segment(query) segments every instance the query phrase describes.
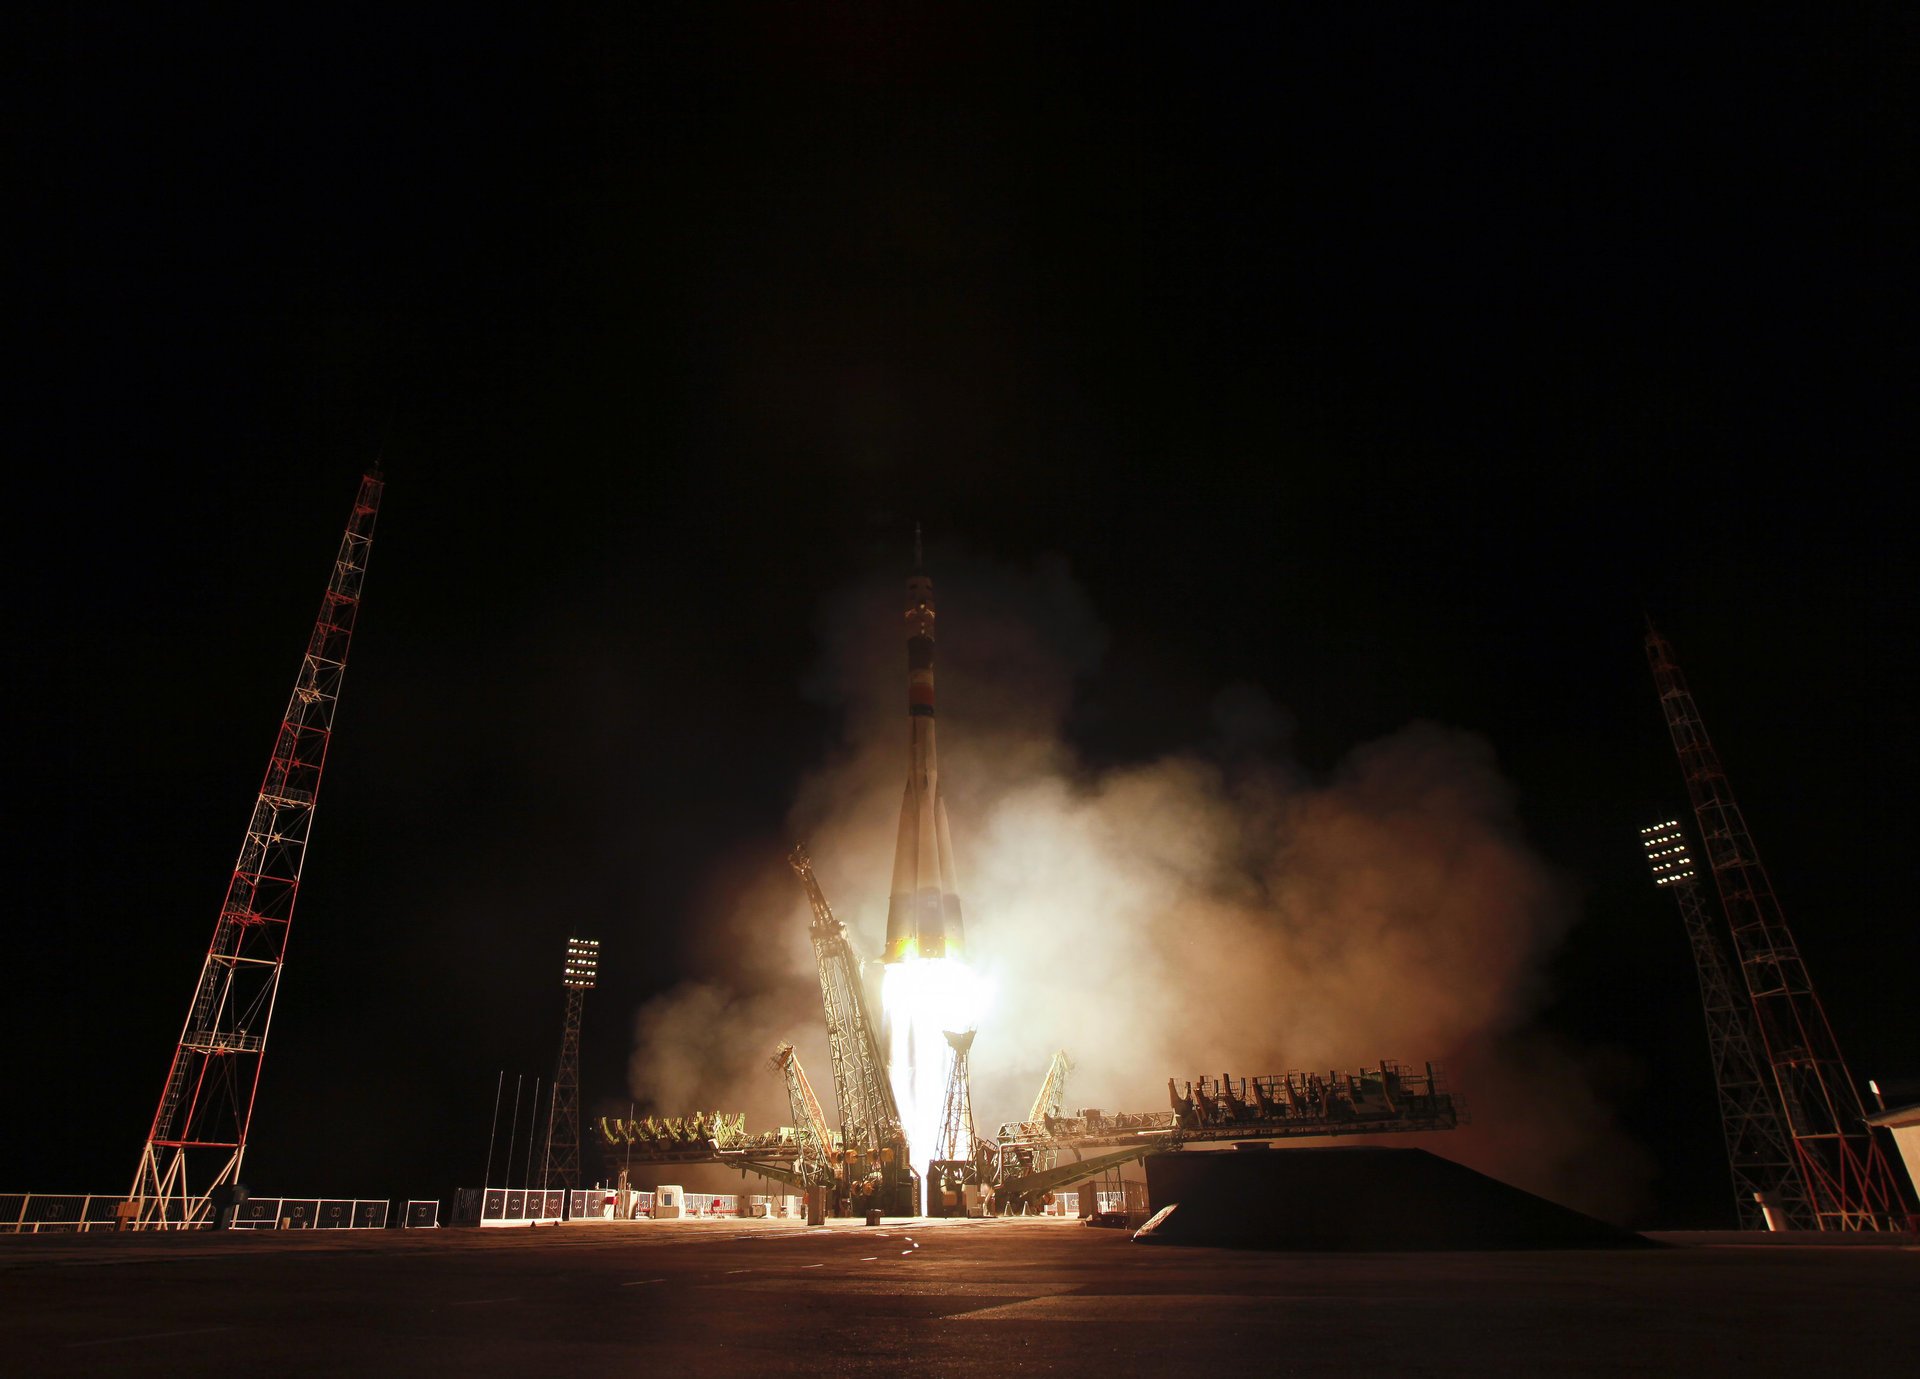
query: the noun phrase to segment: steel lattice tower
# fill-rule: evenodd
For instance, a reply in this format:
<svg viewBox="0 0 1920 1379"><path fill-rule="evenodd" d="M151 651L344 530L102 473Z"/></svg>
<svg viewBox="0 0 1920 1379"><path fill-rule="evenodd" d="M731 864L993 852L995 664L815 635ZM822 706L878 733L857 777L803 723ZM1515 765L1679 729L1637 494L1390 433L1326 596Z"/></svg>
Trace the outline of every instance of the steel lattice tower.
<svg viewBox="0 0 1920 1379"><path fill-rule="evenodd" d="M139 1201L142 1226L190 1226L207 1222L212 1191L237 1185L312 821L384 482L376 472L363 476L293 690L286 707L139 1163L131 1196Z"/></svg>
<svg viewBox="0 0 1920 1379"><path fill-rule="evenodd" d="M969 1053L976 1031L969 1030L964 1032L942 1031L953 1053L943 1103L942 1128L931 1157L932 1161L972 1161L975 1153L976 1137L971 1107Z"/></svg>
<svg viewBox="0 0 1920 1379"><path fill-rule="evenodd" d="M566 1000L562 1039L549 1115L548 1139L541 1185L547 1188L557 1177L560 1186L571 1191L579 1186L580 1135L578 1102L579 1044L585 994L597 985L598 940L569 939L563 971Z"/></svg>
<svg viewBox="0 0 1920 1379"><path fill-rule="evenodd" d="M1786 1119L1814 1225L1821 1230L1896 1229L1903 1208L1896 1178L1865 1122L1864 1107L1697 708L1665 639L1650 624L1644 645L1726 917L1764 1051Z"/></svg>
<svg viewBox="0 0 1920 1379"><path fill-rule="evenodd" d="M862 992L860 962L818 883L804 846L797 846L787 859L804 887L813 915L810 932L821 984L835 1089L849 1181L877 1170L885 1182L882 1191L887 1211L910 1215L912 1187L900 1114L875 1027Z"/></svg>
<svg viewBox="0 0 1920 1379"><path fill-rule="evenodd" d="M1753 1021L1753 1006L1731 973L1723 939L1719 939L1679 822L1674 820L1640 830L1655 885L1675 895L1696 964L1725 1146L1734 1190L1737 1221L1742 1229L1769 1229L1763 1202L1773 1205L1789 1228L1812 1229L1814 1218L1774 1086Z"/></svg>

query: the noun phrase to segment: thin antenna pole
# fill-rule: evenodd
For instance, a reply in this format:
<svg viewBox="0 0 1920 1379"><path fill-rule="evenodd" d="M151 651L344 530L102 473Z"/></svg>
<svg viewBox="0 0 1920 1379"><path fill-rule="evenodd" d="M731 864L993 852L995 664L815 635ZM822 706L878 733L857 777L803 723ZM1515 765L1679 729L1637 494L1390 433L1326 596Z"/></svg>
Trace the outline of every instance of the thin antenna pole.
<svg viewBox="0 0 1920 1379"><path fill-rule="evenodd" d="M537 1098L540 1079L536 1077L536 1082L530 1103L530 1134L523 1174L523 1187L531 1187L531 1158L538 1127L538 1119Z"/></svg>
<svg viewBox="0 0 1920 1379"><path fill-rule="evenodd" d="M505 1070L501 1069L496 1087L496 1094L490 1126L488 1154L482 1182L483 1189L489 1185L492 1160L497 1129L498 1110L502 1095Z"/></svg>
<svg viewBox="0 0 1920 1379"><path fill-rule="evenodd" d="M546 1140L543 1150L542 1186L543 1190L550 1186L551 1155L553 1130L553 1110L558 1091L558 1082L551 1088Z"/></svg>
<svg viewBox="0 0 1920 1379"><path fill-rule="evenodd" d="M920 522L915 522L914 549L914 568L916 572L921 572L924 568L922 545L922 530Z"/></svg>
<svg viewBox="0 0 1920 1379"><path fill-rule="evenodd" d="M508 1182L502 1186L510 1186L511 1162L514 1147L517 1142L517 1121L523 1074L516 1074L516 1097L514 1105L510 1133L509 1148L506 1160L506 1172L508 1176Z"/></svg>

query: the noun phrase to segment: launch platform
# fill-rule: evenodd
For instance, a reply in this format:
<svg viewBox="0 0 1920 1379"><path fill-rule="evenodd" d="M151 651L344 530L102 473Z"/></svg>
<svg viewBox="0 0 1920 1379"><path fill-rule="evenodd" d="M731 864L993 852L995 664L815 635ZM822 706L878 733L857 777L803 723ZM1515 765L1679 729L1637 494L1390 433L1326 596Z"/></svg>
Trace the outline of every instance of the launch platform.
<svg viewBox="0 0 1920 1379"><path fill-rule="evenodd" d="M1306 1378L1360 1374L1739 1374L1747 1379L1832 1373L1837 1355L1856 1379L1910 1373L1905 1306L1920 1288L1920 1251L1882 1246L1322 1254L1149 1247L1068 1221L994 1219L806 1229L787 1222L642 1223L615 1229L560 1226L516 1231L204 1232L0 1237L0 1347L14 1372L38 1376L317 1373L621 1376L650 1371L703 1376L938 1373L952 1376L1285 1373Z"/></svg>

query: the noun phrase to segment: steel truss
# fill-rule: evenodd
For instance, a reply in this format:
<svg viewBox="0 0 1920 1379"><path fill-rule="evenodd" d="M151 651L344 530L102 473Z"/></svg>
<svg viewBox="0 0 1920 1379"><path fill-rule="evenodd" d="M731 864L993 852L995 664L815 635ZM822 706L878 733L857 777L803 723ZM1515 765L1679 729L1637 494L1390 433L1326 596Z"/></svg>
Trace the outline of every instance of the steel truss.
<svg viewBox="0 0 1920 1379"><path fill-rule="evenodd" d="M362 478L293 690L286 707L141 1155L130 1198L142 1202L140 1224L146 1227L200 1226L212 1221L211 1195L238 1184L312 820L384 483L376 472Z"/></svg>
<svg viewBox="0 0 1920 1379"><path fill-rule="evenodd" d="M1695 960L1739 1227L1752 1230L1769 1229L1764 1203L1772 1204L1790 1228L1813 1229L1815 1224L1769 1068L1764 1058L1743 982L1737 991L1723 943L1718 937L1678 820L1641 830L1656 885L1674 894Z"/></svg>
<svg viewBox="0 0 1920 1379"><path fill-rule="evenodd" d="M819 973L849 1192L858 1197L857 1184L878 1182L876 1206L893 1215L910 1215L916 1208L917 1190L908 1157L900 1113L873 1022L863 995L860 961L818 883L804 846L796 846L787 861L803 884L813 914L810 935Z"/></svg>
<svg viewBox="0 0 1920 1379"><path fill-rule="evenodd" d="M563 1189L572 1190L579 1188L580 1164L579 1093L579 1046L585 994L597 985L598 940L569 939L562 976L566 994L562 1038L548 1120L548 1140L541 1187L552 1187L556 1181Z"/></svg>
<svg viewBox="0 0 1920 1379"><path fill-rule="evenodd" d="M1894 1173L1866 1123L1863 1104L1704 724L1668 642L1649 625L1644 646L1728 925L1766 1058L1785 1117L1812 1222L1818 1229L1852 1231L1900 1228L1905 1209Z"/></svg>

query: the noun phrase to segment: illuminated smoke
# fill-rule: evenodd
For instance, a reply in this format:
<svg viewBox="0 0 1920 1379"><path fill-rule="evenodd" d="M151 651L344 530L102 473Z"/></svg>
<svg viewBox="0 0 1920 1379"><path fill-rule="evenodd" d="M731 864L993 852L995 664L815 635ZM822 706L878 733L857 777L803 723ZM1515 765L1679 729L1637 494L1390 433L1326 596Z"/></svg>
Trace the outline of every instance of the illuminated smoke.
<svg viewBox="0 0 1920 1379"><path fill-rule="evenodd" d="M971 1058L980 1130L1023 1116L1057 1047L1075 1058L1067 1108L1165 1109L1165 1078L1353 1068L1383 1058L1438 1061L1472 1103L1473 1124L1458 1131L1383 1141L1426 1148L1584 1209L1621 1219L1637 1206L1646 1157L1619 1133L1587 1073L1592 1058L1533 1029L1548 958L1575 916L1564 884L1526 845L1513 794L1483 738L1420 722L1358 747L1317 780L1284 754L1285 714L1257 689L1242 686L1211 704L1169 704L1169 740L1195 744L1128 765L1090 769L1066 740L1078 678L1096 667L1105 641L1080 589L1057 563L1023 571L941 554L941 771L963 883L971 970L995 992ZM708 912L689 928L685 954L660 956L690 981L644 1010L632 1067L635 1094L663 1111L740 1107L756 1126L785 1123L784 1097L760 1068L775 1041L792 1038L820 1083L828 1064L803 900L781 858L796 837L808 839L823 886L861 951L877 953L882 942L904 759L899 715L898 579L885 571L829 602L819 623L824 656L806 691L846 711L844 738L798 789L788 837L744 840Z"/></svg>

